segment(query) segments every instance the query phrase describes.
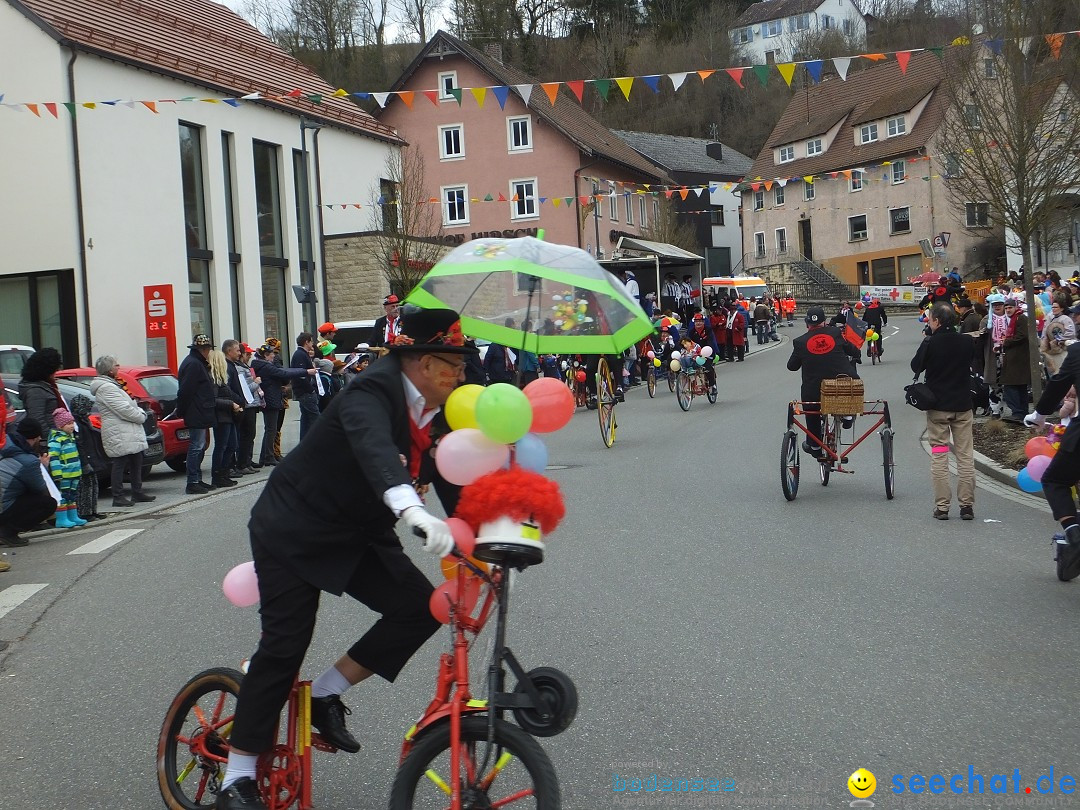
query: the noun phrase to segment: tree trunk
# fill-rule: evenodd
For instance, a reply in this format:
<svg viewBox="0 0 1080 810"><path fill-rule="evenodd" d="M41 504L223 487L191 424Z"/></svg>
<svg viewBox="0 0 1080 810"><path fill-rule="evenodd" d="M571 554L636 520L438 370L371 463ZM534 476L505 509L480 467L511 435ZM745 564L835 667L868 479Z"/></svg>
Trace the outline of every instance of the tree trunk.
<svg viewBox="0 0 1080 810"><path fill-rule="evenodd" d="M1037 403L1042 394L1043 386L1042 368L1040 363L1039 340L1037 329L1036 302L1033 278L1033 265L1030 239L1023 239L1022 254L1024 258L1024 266L1023 279L1025 290L1028 318L1028 341L1030 374L1033 402Z"/></svg>

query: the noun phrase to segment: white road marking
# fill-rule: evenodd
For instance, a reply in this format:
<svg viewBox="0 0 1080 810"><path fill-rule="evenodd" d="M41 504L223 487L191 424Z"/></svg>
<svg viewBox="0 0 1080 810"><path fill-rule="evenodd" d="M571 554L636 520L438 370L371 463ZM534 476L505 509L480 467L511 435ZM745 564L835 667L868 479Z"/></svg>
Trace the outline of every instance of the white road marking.
<svg viewBox="0 0 1080 810"><path fill-rule="evenodd" d="M85 544L69 552L68 555L89 554L95 554L106 550L142 532L144 529L127 529L123 530L113 530L95 540Z"/></svg>
<svg viewBox="0 0 1080 810"><path fill-rule="evenodd" d="M10 586L0 591L0 618L27 600L39 591L47 587L47 584L25 584Z"/></svg>

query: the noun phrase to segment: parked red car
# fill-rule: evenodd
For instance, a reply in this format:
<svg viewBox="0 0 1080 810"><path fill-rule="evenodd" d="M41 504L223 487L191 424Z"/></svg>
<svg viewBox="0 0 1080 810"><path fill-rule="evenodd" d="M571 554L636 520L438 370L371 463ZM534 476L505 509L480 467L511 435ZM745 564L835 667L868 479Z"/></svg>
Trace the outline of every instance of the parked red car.
<svg viewBox="0 0 1080 810"><path fill-rule="evenodd" d="M189 431L181 418L165 418L175 410L178 390L178 379L169 368L153 366L120 366L117 373L125 382L129 394L135 398L139 405L153 411L163 435L166 464L173 470L180 471L185 469L186 457L189 441ZM56 376L88 382L98 375L95 369L83 367L57 371Z"/></svg>

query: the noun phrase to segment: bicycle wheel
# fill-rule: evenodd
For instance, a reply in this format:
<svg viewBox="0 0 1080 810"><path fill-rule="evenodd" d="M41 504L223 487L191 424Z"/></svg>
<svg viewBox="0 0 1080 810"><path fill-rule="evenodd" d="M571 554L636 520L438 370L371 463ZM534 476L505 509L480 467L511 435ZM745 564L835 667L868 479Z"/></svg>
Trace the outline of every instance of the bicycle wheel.
<svg viewBox="0 0 1080 810"><path fill-rule="evenodd" d="M690 374L681 372L677 376L676 392L679 405L683 411L688 411L692 405L693 395L693 383Z"/></svg>
<svg viewBox="0 0 1080 810"><path fill-rule="evenodd" d="M678 372L673 372L669 367L666 373L667 381L668 383L669 391L673 393L676 391L676 381L678 376Z"/></svg>
<svg viewBox="0 0 1080 810"><path fill-rule="evenodd" d="M655 367L649 366L647 373L647 387L650 398L654 398L656 390L656 374Z"/></svg>
<svg viewBox="0 0 1080 810"><path fill-rule="evenodd" d="M614 409L616 400L614 386L610 370L605 358L601 357L597 369L597 407L602 438L606 447L611 447L615 439L615 424Z"/></svg>
<svg viewBox="0 0 1080 810"><path fill-rule="evenodd" d="M895 467L893 449L893 431L890 429L882 429L881 436L883 459L884 483L887 499L892 500L895 494Z"/></svg>
<svg viewBox="0 0 1080 810"><path fill-rule="evenodd" d="M201 672L185 684L170 705L159 736L157 748L157 773L159 789L166 806L173 810L194 810L213 806L228 754L228 740L238 692L244 674L232 668L215 668Z"/></svg>
<svg viewBox="0 0 1080 810"><path fill-rule="evenodd" d="M718 389L714 386L709 386L707 380L705 380L706 389L707 393L707 398L710 404L716 404L718 397Z"/></svg>
<svg viewBox="0 0 1080 810"><path fill-rule="evenodd" d="M798 437L795 431L789 429L785 434L782 442L781 463L781 482L783 494L788 501L793 501L797 495L799 483L800 461L800 451Z"/></svg>
<svg viewBox="0 0 1080 810"><path fill-rule="evenodd" d="M536 810L561 810L561 798L554 766L536 740L519 728L505 721L496 720L494 738L483 774L480 770L487 751L488 717L475 715L462 718L460 738L461 810L483 810L506 807ZM390 793L389 810L443 810L450 806L451 784L450 753L450 722L444 722L435 726L421 736L398 770Z"/></svg>

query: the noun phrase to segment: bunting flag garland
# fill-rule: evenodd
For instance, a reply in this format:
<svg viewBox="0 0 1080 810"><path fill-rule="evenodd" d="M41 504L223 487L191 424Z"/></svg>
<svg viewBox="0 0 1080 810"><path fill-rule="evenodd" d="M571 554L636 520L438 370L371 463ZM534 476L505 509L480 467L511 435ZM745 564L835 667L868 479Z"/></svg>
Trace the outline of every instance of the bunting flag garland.
<svg viewBox="0 0 1080 810"><path fill-rule="evenodd" d="M767 87L770 75L775 71L782 77L787 87L792 87L798 68L802 67L812 83L822 82L825 59L818 58L801 61L733 67L710 68L664 74L581 79L538 83L553 106L561 85L565 84L579 104L584 104L585 85L591 85L603 102L608 102L613 82L628 102L634 82L639 80L655 94L659 93L662 76L667 76L675 93L681 91L690 72L696 73L703 83L718 73L724 74L741 89L747 89L743 80L746 70L752 70L762 87ZM16 111L26 110L41 120L58 119L61 104L74 116L79 109L96 110L100 107L122 107L133 110L138 105L157 115L161 104L202 103L223 104L235 109L244 102L261 101L299 100L318 106L323 104L324 94L306 93L299 87L281 94L251 93L235 97L219 98L191 96L177 99L99 100L63 102L46 101L20 102L5 101L5 94L0 93L0 106ZM334 90L330 98L372 99L382 109L398 98L409 109L413 109L417 92L424 95L437 107L444 98L451 97L461 106L466 88L479 109L483 108L488 90L493 93L501 109L505 109L511 87L527 106L536 85L516 84L437 90L403 90L380 92ZM906 74L911 59L916 53L929 52L944 60L944 46L890 52L871 52L831 58L832 67L841 81L847 81L852 60L860 58L872 62L881 62L893 58L902 74ZM1080 34L1077 30L1018 38L1014 43L1025 54L1040 40L1044 41L1054 59L1059 59L1067 36ZM996 56L1003 54L1005 39L998 37L984 40L976 45ZM964 47L972 45L968 37L958 37L950 47Z"/></svg>

